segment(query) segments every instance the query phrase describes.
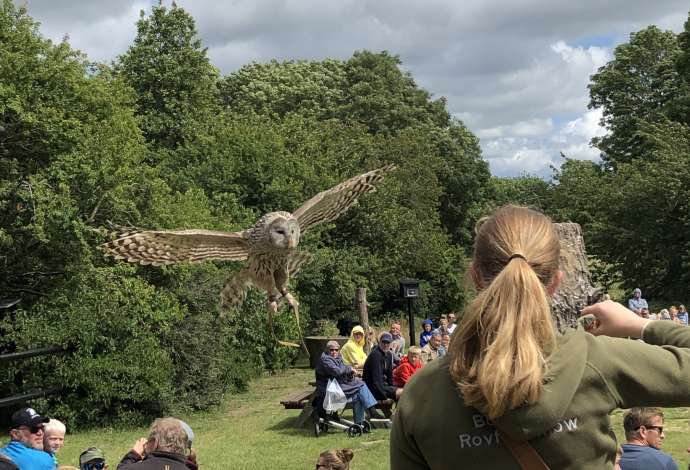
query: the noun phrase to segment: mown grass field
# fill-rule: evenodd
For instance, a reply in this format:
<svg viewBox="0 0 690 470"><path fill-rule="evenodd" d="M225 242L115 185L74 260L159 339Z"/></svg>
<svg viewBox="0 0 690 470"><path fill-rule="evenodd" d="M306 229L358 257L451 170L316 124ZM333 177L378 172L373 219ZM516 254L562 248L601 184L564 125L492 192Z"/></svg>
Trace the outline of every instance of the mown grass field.
<svg viewBox="0 0 690 470"><path fill-rule="evenodd" d="M313 371L305 368L297 368L272 376L263 377L253 382L247 393L234 396L215 412L182 417L192 426L196 434L195 447L199 456L199 462L203 470L241 470L275 468L300 470L313 468L316 458L320 452L328 448L349 447L354 448L355 456L351 468L355 470L389 469L388 445L389 441L389 430L377 430L372 434L352 439L340 432L330 432L325 436L314 438L310 429L295 429L294 420L299 415L299 410L284 410L279 403L280 399L293 391L307 387L308 381L313 379ZM60 464L76 464L80 452L88 446L97 445L105 451L112 470L137 438L145 436L147 429L141 428L126 430L103 429L69 435L59 456ZM687 408L666 410L665 431L667 435L663 450L673 455L682 470L688 467L689 457L685 449L690 445L689 425L690 413ZM622 411L614 413L613 419L619 440L623 438L622 425Z"/></svg>

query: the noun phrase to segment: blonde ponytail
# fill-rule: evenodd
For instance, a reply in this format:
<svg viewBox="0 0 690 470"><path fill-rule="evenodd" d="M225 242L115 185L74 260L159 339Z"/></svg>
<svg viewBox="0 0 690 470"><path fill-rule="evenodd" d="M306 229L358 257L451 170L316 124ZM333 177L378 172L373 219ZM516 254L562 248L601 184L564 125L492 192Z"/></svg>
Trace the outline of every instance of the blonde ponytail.
<svg viewBox="0 0 690 470"><path fill-rule="evenodd" d="M555 332L551 317L549 297L546 287L557 273L560 247L557 234L550 219L535 211L517 206L504 206L498 210L479 227L475 243L473 262L474 277L481 290L467 308L450 344L451 362L450 371L462 394L467 405L476 407L492 419L502 416L506 411L537 400L541 393L547 365L547 352L555 345Z"/></svg>

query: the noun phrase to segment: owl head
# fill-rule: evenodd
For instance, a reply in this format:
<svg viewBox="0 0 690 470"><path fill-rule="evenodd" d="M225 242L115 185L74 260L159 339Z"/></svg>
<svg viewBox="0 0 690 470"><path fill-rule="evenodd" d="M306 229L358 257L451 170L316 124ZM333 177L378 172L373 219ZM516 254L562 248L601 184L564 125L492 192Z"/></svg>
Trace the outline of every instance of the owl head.
<svg viewBox="0 0 690 470"><path fill-rule="evenodd" d="M296 248L299 243L300 235L300 228L297 219L290 217L278 217L269 223L267 233L270 246L277 249L291 249Z"/></svg>

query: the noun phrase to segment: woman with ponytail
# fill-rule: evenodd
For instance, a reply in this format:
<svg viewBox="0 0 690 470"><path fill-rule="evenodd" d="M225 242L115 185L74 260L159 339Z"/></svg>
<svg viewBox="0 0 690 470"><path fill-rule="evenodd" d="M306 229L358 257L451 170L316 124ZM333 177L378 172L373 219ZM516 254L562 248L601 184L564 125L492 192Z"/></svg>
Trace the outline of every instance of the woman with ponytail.
<svg viewBox="0 0 690 470"><path fill-rule="evenodd" d="M316 464L316 470L349 470L349 463L352 459L354 455L352 449L344 448L346 449L335 449L322 452L319 457Z"/></svg>
<svg viewBox="0 0 690 470"><path fill-rule="evenodd" d="M690 348L690 329L670 323L640 318L621 305L608 301L584 309L596 318L588 332L580 327L559 335L554 327L549 302L562 277L559 267L560 242L552 222L538 211L507 205L479 223L469 272L479 293L467 307L452 338L448 354L418 371L406 386L395 415L391 438L391 466L392 470L433 469L612 469L617 447L608 416L614 409L641 406L690 406ZM641 337L645 343L620 338Z"/></svg>

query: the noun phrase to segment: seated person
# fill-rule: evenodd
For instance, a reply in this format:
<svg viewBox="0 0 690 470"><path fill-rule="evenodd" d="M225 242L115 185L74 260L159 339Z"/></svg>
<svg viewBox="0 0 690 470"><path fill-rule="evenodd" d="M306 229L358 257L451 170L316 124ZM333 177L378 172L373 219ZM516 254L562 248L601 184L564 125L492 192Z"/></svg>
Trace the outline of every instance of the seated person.
<svg viewBox="0 0 690 470"><path fill-rule="evenodd" d="M44 438L43 436L44 451L48 453L52 456L57 467L58 463L55 453L63 446L66 432L66 428L64 424L58 420L54 419L50 419L44 426Z"/></svg>
<svg viewBox="0 0 690 470"><path fill-rule="evenodd" d="M442 315L439 321L439 326L437 329L442 335L445 333L449 333L448 326L448 320L446 315Z"/></svg>
<svg viewBox="0 0 690 470"><path fill-rule="evenodd" d="M427 345L422 348L421 353L421 358L424 365L440 357L439 353L441 348L442 338L440 332L434 330L430 339Z"/></svg>
<svg viewBox="0 0 690 470"><path fill-rule="evenodd" d="M56 466L52 457L43 450L44 425L50 420L41 416L32 408L24 408L15 412L11 417L10 442L0 449L0 454L7 458L21 470L54 470Z"/></svg>
<svg viewBox="0 0 690 470"><path fill-rule="evenodd" d="M403 388L414 373L422 367L421 354L421 348L414 346L410 346L407 356L403 356L402 360L399 366L394 369L393 374L393 384L397 387Z"/></svg>
<svg viewBox="0 0 690 470"><path fill-rule="evenodd" d="M452 312L448 314L448 332L452 335L457 326L456 321L456 317L454 312Z"/></svg>
<svg viewBox="0 0 690 470"><path fill-rule="evenodd" d="M5 455L0 454L0 470L19 470L19 469L12 461L12 460L7 457L3 456Z"/></svg>
<svg viewBox="0 0 690 470"><path fill-rule="evenodd" d="M688 312L686 308L682 303L678 308L678 317L680 321L683 325L687 326L689 322L689 317Z"/></svg>
<svg viewBox="0 0 690 470"><path fill-rule="evenodd" d="M392 321L389 331L394 341L391 344L391 352L393 353L396 364L399 363L402 358L405 354L405 339L401 332L401 324L397 321Z"/></svg>
<svg viewBox="0 0 690 470"><path fill-rule="evenodd" d="M373 418L381 419L385 417L375 409L377 402L366 384L355 376L355 370L350 366L345 364L340 353L340 344L336 341L329 341L326 346L326 352L322 353L315 369L316 385L316 400L322 402L325 395L329 379L335 378L347 398L352 401L355 424L362 424L365 419L365 411Z"/></svg>
<svg viewBox="0 0 690 470"><path fill-rule="evenodd" d="M96 447L90 447L80 454L79 460L80 470L107 470L108 466L105 460L105 456L102 450Z"/></svg>
<svg viewBox="0 0 690 470"><path fill-rule="evenodd" d="M663 430L664 426L663 413L660 408L631 408L624 416L623 423L627 442L622 445L623 453L620 464L622 470L669 470L678 468L671 456L660 451L665 435Z"/></svg>
<svg viewBox="0 0 690 470"><path fill-rule="evenodd" d="M641 290L637 287L633 292L633 298L629 299L628 304L628 308L640 316L643 308L649 311L649 307L646 300L641 296Z"/></svg>
<svg viewBox="0 0 690 470"><path fill-rule="evenodd" d="M398 399L402 393L402 389L393 385L393 356L390 350L390 345L392 341L392 337L390 333L384 332L379 339L378 345L371 351L364 365L363 375L363 379L373 395L377 400Z"/></svg>
<svg viewBox="0 0 690 470"><path fill-rule="evenodd" d="M187 446L188 437L179 420L171 417L157 419L153 422L147 439L140 439L136 441L133 447L123 458L116 470L150 470L154 469L169 470L187 470L185 453Z"/></svg>
<svg viewBox="0 0 690 470"><path fill-rule="evenodd" d="M450 334L448 333L441 333L441 345L439 348L439 352L438 356L441 357L446 355L449 347L450 341Z"/></svg>
<svg viewBox="0 0 690 470"><path fill-rule="evenodd" d="M343 347L341 352L344 363L357 369L361 369L366 361L367 354L364 350L365 343L365 336L363 326L358 325L353 327L350 338Z"/></svg>
<svg viewBox="0 0 690 470"><path fill-rule="evenodd" d="M431 337L431 335L433 328L433 323L430 319L426 319L422 321L422 326L423 330L420 334L419 346L423 348L428 342Z"/></svg>

